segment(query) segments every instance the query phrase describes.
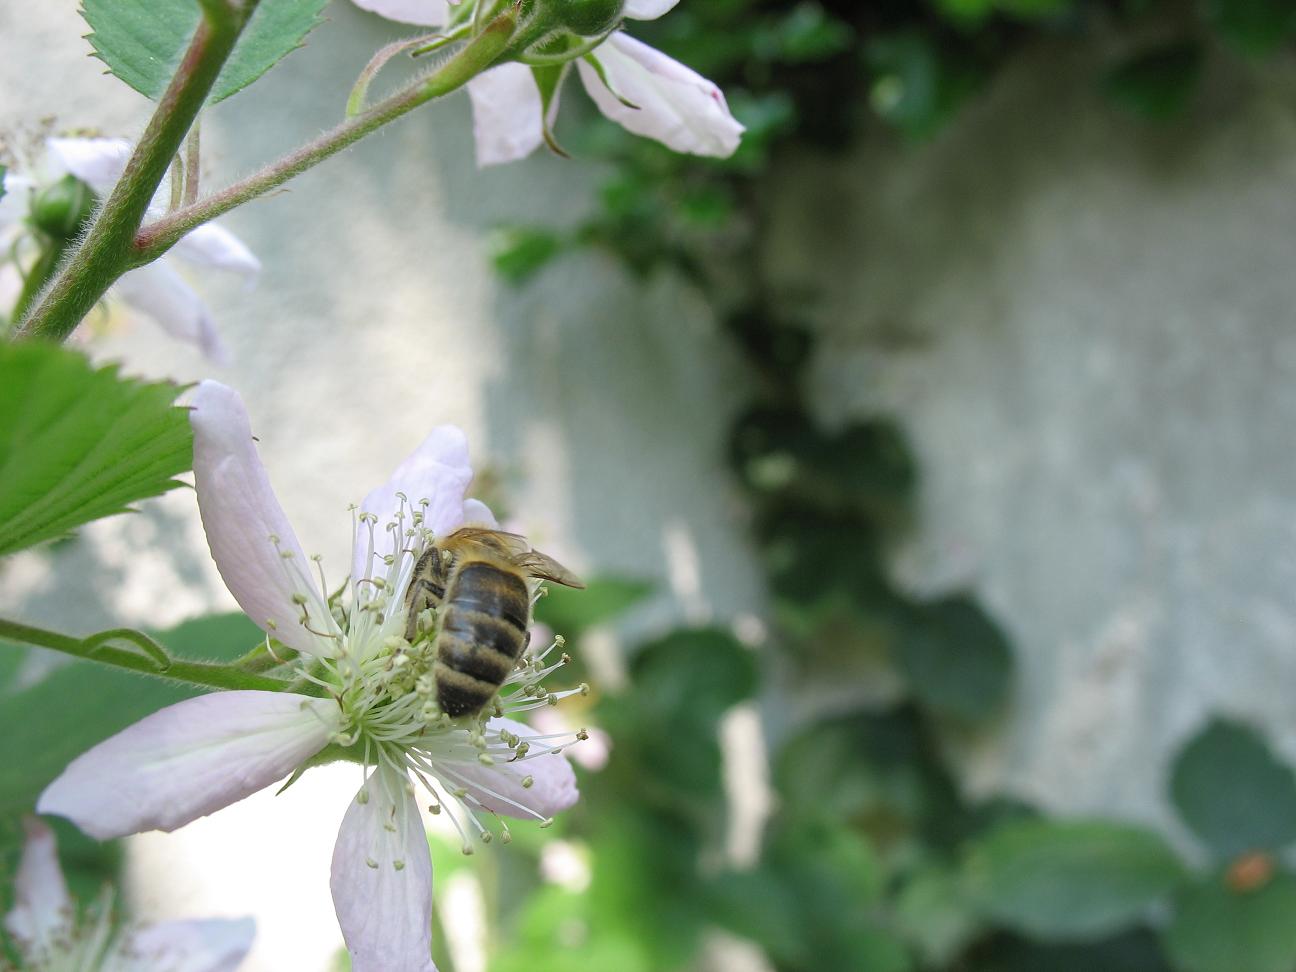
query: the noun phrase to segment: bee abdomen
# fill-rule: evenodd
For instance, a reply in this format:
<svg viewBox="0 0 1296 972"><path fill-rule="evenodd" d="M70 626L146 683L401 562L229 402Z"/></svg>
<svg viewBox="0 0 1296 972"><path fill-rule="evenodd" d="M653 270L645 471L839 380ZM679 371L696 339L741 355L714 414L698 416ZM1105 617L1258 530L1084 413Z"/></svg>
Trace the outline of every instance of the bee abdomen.
<svg viewBox="0 0 1296 972"><path fill-rule="evenodd" d="M488 703L512 670L526 643L526 621L529 608L529 589L523 579L486 563L472 563L460 568L450 586L437 637L437 663L435 676L439 705L451 717L476 712Z"/></svg>
<svg viewBox="0 0 1296 972"><path fill-rule="evenodd" d="M524 636L527 628L531 593L523 577L484 562L475 562L464 565L454 576L448 596L449 603L462 610L479 612L505 621Z"/></svg>
<svg viewBox="0 0 1296 972"><path fill-rule="evenodd" d="M503 682L513 668L517 657L521 652L523 637L504 622L475 612L462 612L452 609L447 611L437 641L437 658L453 669L486 681Z"/></svg>
<svg viewBox="0 0 1296 972"><path fill-rule="evenodd" d="M435 680L438 704L443 712L452 717L475 713L487 704L498 689L498 684L489 683L449 668L440 661L435 664Z"/></svg>

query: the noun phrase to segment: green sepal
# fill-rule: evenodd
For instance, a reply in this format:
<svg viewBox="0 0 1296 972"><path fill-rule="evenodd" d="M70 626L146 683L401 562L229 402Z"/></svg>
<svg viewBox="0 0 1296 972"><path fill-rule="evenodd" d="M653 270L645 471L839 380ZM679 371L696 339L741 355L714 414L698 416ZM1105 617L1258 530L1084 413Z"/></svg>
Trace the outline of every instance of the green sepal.
<svg viewBox="0 0 1296 972"><path fill-rule="evenodd" d="M542 109L541 118L543 139L547 147L555 154L563 158L571 158L570 154L559 144L552 131L551 124L553 120L551 114L556 115L559 94L563 83L570 70L570 63L550 66L533 66L531 70L541 95Z"/></svg>
<svg viewBox="0 0 1296 972"><path fill-rule="evenodd" d="M584 56L583 60L594 69L600 80L611 94L626 107L636 110L640 110L641 106L631 101L619 92L610 82L605 69L595 55L591 53Z"/></svg>

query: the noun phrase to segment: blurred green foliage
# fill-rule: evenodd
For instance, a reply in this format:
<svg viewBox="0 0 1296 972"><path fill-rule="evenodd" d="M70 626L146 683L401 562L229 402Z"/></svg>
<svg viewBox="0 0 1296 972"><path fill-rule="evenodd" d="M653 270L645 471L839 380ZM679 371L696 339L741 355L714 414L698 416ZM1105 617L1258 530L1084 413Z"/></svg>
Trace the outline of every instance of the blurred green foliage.
<svg viewBox="0 0 1296 972"><path fill-rule="evenodd" d="M758 256L766 212L763 180L794 151L841 152L863 137L931 140L1027 45L1089 45L1098 51L1092 90L1115 110L1155 123L1188 113L1210 72L1273 55L1296 38L1295 6L1283 0L885 0L690 0L656 23L633 25L633 32L720 83L748 134L732 160L683 158L593 118L561 138L575 154L612 162L591 215L571 227L507 227L495 238L494 259L504 278L520 285L574 247L596 247L614 255L635 278L674 271L695 285L749 365L758 394L734 419L727 459L751 509L752 541L769 584L771 636L758 650L741 646L718 631L683 631L634 648L629 687L590 712L612 734L611 764L582 780L584 800L564 834L589 850L594 878L582 891L541 889L502 923L491 970L698 969L702 929L720 927L758 946L775 969L982 972L1278 972L1296 967L1296 896L1278 855L1296 838L1296 778L1252 729L1230 721L1214 721L1187 742L1168 774L1167 797L1213 859L1204 871L1154 831L1121 821L1057 819L1012 799L969 800L946 762L950 738L985 731L1014 703L1013 648L992 615L965 591L917 599L891 581L887 554L914 522L918 464L900 427L882 415L831 428L814 415L805 392L818 332L834 322L805 319L814 295L775 293ZM850 708L802 717L770 743L775 806L754 864L726 863L718 728L724 707L748 698L764 709L782 707L789 685L808 691L839 678L861 656L881 656L901 688ZM580 633L579 596L553 602L557 631ZM582 928L585 963L572 964L561 929ZM600 623L609 619L598 597L589 602Z"/></svg>

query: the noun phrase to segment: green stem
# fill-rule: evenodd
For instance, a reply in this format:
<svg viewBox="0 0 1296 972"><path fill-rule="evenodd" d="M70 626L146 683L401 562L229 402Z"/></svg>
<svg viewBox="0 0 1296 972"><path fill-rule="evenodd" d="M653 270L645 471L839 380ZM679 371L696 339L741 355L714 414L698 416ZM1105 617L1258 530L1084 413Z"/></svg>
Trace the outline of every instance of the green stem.
<svg viewBox="0 0 1296 972"><path fill-rule="evenodd" d="M299 656L295 650L280 644L277 651L273 653L268 649L266 643L262 642L232 663L232 666L247 672L265 672L280 667L293 661Z"/></svg>
<svg viewBox="0 0 1296 972"><path fill-rule="evenodd" d="M218 689L284 691L288 685L281 680L237 670L227 665L160 658L155 652L122 648L108 643L113 640L126 640L143 649L139 637L152 642L140 633L126 630L107 632L81 639L0 618L0 638L58 651L78 658L157 677L161 677L203 687Z"/></svg>
<svg viewBox="0 0 1296 972"><path fill-rule="evenodd" d="M19 323L17 335L61 341L67 338L121 274L139 264L131 252L135 235L160 184L196 118L257 1L246 0L238 10L221 0L204 0L203 15L176 72L162 96L121 177L103 205L85 237L27 317Z"/></svg>
<svg viewBox="0 0 1296 972"><path fill-rule="evenodd" d="M70 245L71 240L64 238L55 238L50 240L26 274L22 287L12 312L12 320L20 321L37 296L53 276Z"/></svg>
<svg viewBox="0 0 1296 972"><path fill-rule="evenodd" d="M453 92L493 64L512 45L517 15L510 9L498 17L480 34L433 72L353 117L258 172L197 203L175 212L142 229L134 241L133 266L143 265L158 258L188 232L244 203L267 193L382 127L429 101Z"/></svg>

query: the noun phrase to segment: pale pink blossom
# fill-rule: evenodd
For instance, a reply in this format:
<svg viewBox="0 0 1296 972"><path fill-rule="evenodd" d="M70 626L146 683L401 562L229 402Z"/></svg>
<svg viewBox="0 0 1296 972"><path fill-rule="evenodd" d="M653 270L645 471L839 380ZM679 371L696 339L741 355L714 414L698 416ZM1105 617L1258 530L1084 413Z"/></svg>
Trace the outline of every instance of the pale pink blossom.
<svg viewBox="0 0 1296 972"><path fill-rule="evenodd" d="M659 51L616 29L591 51L575 61L582 84L601 112L633 133L654 139L679 152L705 156L728 157L737 149L744 127L731 115L725 97L714 83ZM467 84L473 108L475 145L479 166L507 163L528 156L544 142L546 130L552 127L558 109L559 91L555 91L545 118L540 90L530 67L520 62L507 62L485 71ZM397 20L429 26L444 26L449 15L446 0L353 0L358 6ZM621 14L632 20L654 20L671 10L679 0L627 0Z"/></svg>
<svg viewBox="0 0 1296 972"><path fill-rule="evenodd" d="M59 865L54 834L42 821L29 817L25 822L26 840L13 886L14 902L4 924L23 959L22 969L37 972L235 972L251 948L256 926L250 918L169 921L142 927L115 927L108 897L101 899L94 919L79 921Z"/></svg>
<svg viewBox="0 0 1296 972"><path fill-rule="evenodd" d="M262 266L250 249L231 232L214 222L197 227L183 237L164 258L126 273L108 291L179 339L196 345L211 359L221 363L228 358L209 308L175 267L180 263L201 270L219 270L242 276L248 285L254 282ZM118 181L132 152L130 142L117 138L51 138L46 141L47 156L39 174L8 172L4 178L5 195L0 198L0 243L4 243L4 253L22 252L29 204L42 187L70 174L88 185L101 198L107 195ZM151 219L163 214L163 208L157 203L150 210ZM158 200L169 196L169 189L164 185Z"/></svg>
<svg viewBox="0 0 1296 972"><path fill-rule="evenodd" d="M329 598L269 485L242 402L233 390L208 380L199 386L193 400L194 470L200 512L215 562L235 599L268 636L300 653L299 668L316 692L232 691L203 696L165 708L97 746L71 763L40 797L39 811L67 816L95 837L108 838L150 829L172 830L284 778L330 747L329 758L351 758L366 767L358 791L343 815L333 858L331 888L354 972L430 971L431 864L419 813L418 792L453 821L470 851L470 838L491 839L479 817L501 814L544 822L577 801L576 780L562 751L577 735L539 737L510 717L579 691L548 692L538 682L564 663L546 664L547 650L528 653L500 690L498 711L452 721L437 709L430 670L436 652L427 639L405 642L405 593L425 545L466 522L494 524L485 506L463 497L472 476L464 434L449 425L438 428L354 512L354 563L345 604Z"/></svg>

